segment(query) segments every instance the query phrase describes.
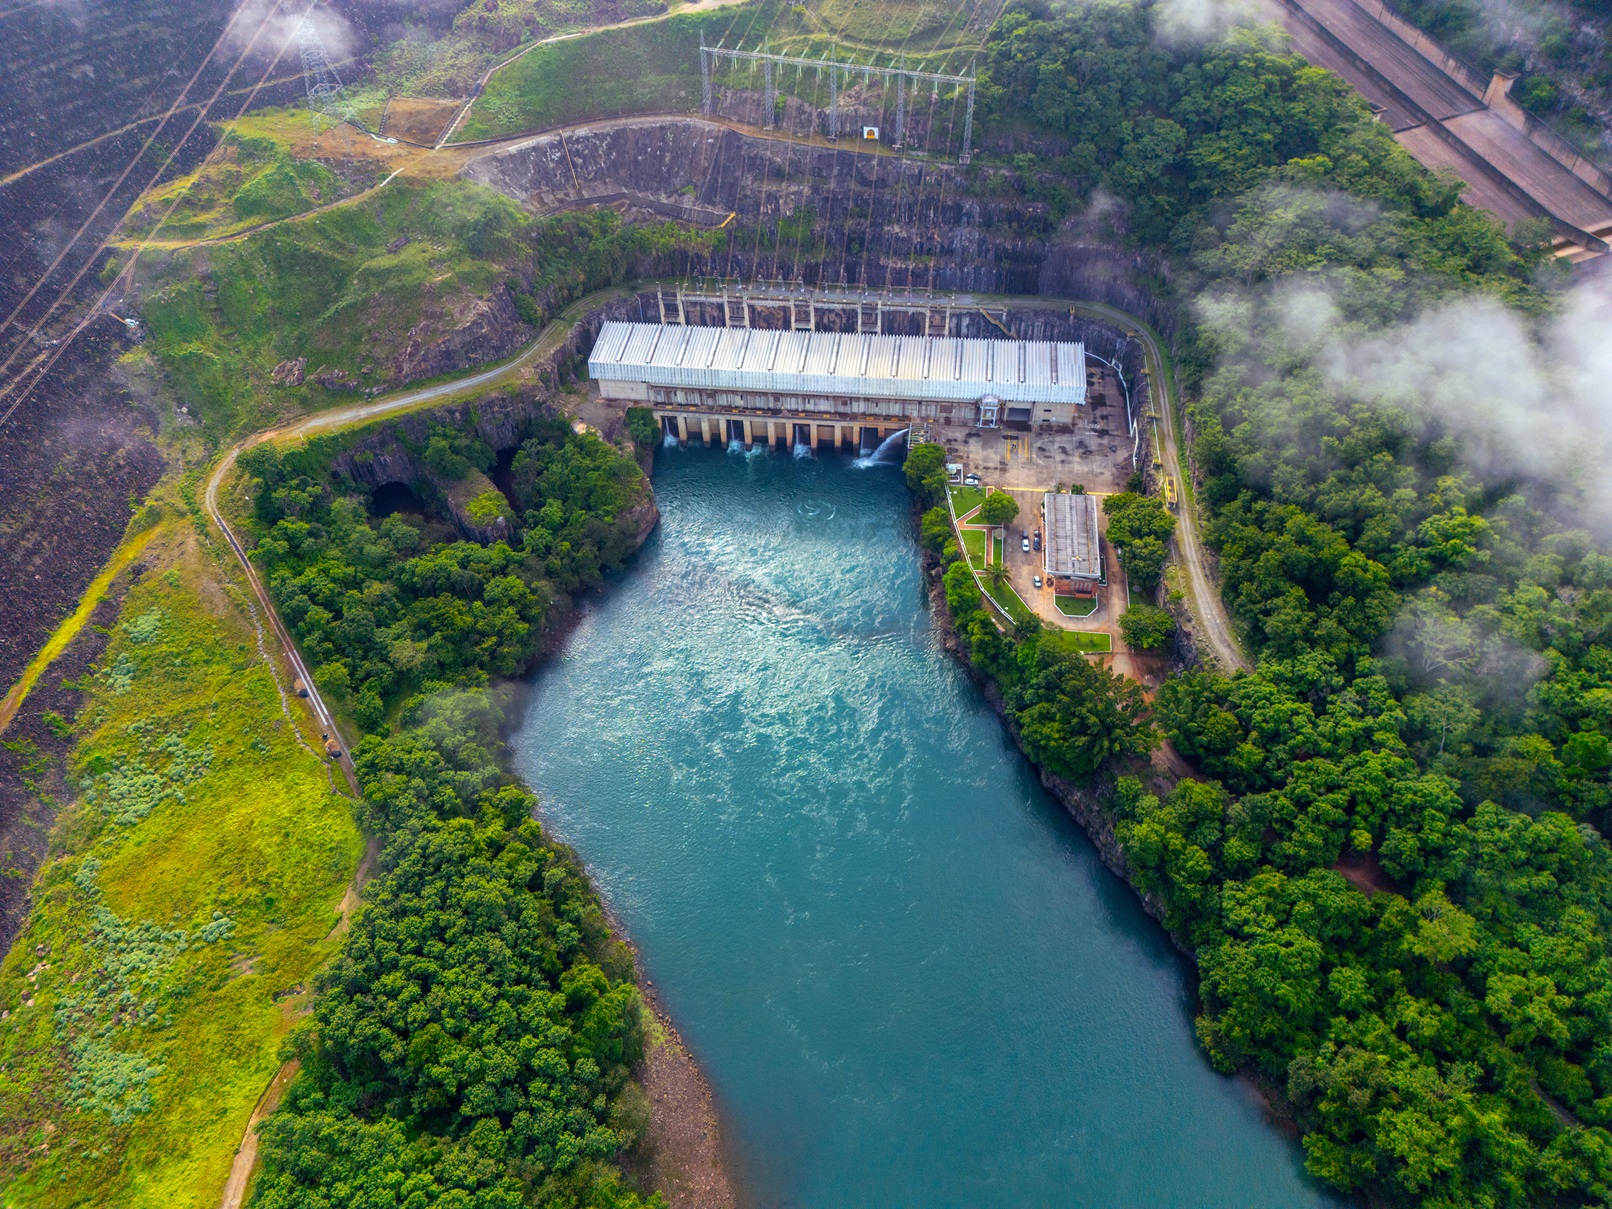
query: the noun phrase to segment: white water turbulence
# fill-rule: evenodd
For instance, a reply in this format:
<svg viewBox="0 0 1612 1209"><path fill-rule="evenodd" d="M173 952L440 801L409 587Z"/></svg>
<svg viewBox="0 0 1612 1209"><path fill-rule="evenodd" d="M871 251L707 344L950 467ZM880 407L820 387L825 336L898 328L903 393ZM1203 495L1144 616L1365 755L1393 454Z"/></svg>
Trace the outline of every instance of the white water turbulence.
<svg viewBox="0 0 1612 1209"><path fill-rule="evenodd" d="M728 443L727 450L730 454L743 454L747 452L744 443L740 438L730 438Z"/></svg>
<svg viewBox="0 0 1612 1209"><path fill-rule="evenodd" d="M903 429L886 437L874 451L870 454L859 457L852 463L854 467L863 469L886 463L885 455L906 438L911 429Z"/></svg>
<svg viewBox="0 0 1612 1209"><path fill-rule="evenodd" d="M796 443L793 447L793 454L795 458L800 459L812 458L814 455L811 445L806 443Z"/></svg>

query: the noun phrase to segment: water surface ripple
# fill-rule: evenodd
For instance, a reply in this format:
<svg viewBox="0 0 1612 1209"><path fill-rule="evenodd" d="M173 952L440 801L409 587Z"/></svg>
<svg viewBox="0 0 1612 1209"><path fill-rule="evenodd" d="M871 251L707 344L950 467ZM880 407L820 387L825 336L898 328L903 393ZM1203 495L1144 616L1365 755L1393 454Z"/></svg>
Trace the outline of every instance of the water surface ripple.
<svg viewBox="0 0 1612 1209"><path fill-rule="evenodd" d="M579 849L714 1086L748 1200L767 1207L892 1206L1294 1207L1332 1204L1304 1177L1298 1148L1265 1123L1249 1090L1210 1071L1191 1036L1192 999L1184 965L1058 805L1046 796L976 691L938 646L927 618L904 489L894 468L855 469L847 458L746 457L699 449L661 452L655 481L664 523L631 572L610 587L557 657L539 670L514 750L550 828Z"/></svg>

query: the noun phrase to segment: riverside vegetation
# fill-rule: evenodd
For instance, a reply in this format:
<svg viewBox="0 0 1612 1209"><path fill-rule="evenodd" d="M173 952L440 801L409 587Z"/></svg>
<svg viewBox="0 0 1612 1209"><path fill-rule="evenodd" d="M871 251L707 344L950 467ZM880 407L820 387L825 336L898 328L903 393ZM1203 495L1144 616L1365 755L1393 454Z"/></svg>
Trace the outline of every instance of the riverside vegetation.
<svg viewBox="0 0 1612 1209"><path fill-rule="evenodd" d="M947 602L970 660L997 681L1029 755L1065 778L1122 773L1163 736L1207 775L1157 799L1121 774L1110 808L1133 878L1199 960L1199 1037L1218 1068L1255 1071L1303 1129L1310 1169L1337 1186L1406 1206L1590 1206L1612 1196L1612 984L1607 970L1612 564L1553 501L1472 469L1458 441L1413 424L1395 400L1340 389L1282 314L1287 289L1320 287L1342 331L1386 333L1447 300L1479 296L1538 317L1556 308L1541 231L1504 232L1408 158L1342 83L1250 32L1200 46L1160 43L1149 8L1099 3L1083 8L1011 4L989 39L981 82L981 128L1031 149L975 159L977 193L1019 192L1045 203L1046 227L1118 197L1130 241L1167 257L1192 424L1199 493L1233 613L1261 664L1251 676L1184 675L1152 701L1032 627L1001 634L961 563L946 571ZM503 772L493 678L530 660L566 601L621 557L637 473L614 452L551 430L527 447L513 542L480 547L409 517L370 518L324 444L255 458L258 559L330 696L369 732L357 751L366 821L386 844L379 881L292 1046L304 1069L265 1131L258 1203L633 1204L609 1157L640 1130L643 1106L627 1075L641 1032L629 967L572 858L527 819L531 799ZM86 798L60 837L29 931L0 970L4 1179L31 1203L175 1203L192 1164L227 1156L288 1020L270 995L312 980L359 842L347 809L276 721L272 685L251 668L249 619L214 606L184 574L141 580L79 726ZM173 258L147 281L149 350L213 442L286 412L270 371L295 356L343 375L297 396L313 405L397 379L364 342L410 330L432 310L502 289L523 323L711 235L590 215L536 220L474 185L397 183L370 200ZM315 850L266 844L252 874L287 888L233 899L249 871L202 861L148 862L167 845L231 843L282 818L320 838ZM306 207L324 178L248 147L277 213ZM131 1003L104 1037L72 1015L86 982ZM432 468L486 467L487 451L444 432ZM171 693L185 702L169 729L132 733ZM1150 507L1134 506L1138 535L1163 547L1170 533ZM924 540L949 559L947 530L928 514Z"/></svg>
<svg viewBox="0 0 1612 1209"><path fill-rule="evenodd" d="M519 508L516 545L445 540L441 527L395 514L374 520L354 487L330 473L341 439L324 439L285 453L263 446L242 456L242 468L255 477L255 558L323 689L369 732L354 752L367 828L384 842L379 881L334 964L317 982L312 1022L294 1038L303 1069L265 1127L254 1204L266 1207L431 1204L498 1209L534 1204L608 1209L661 1204L626 1187L610 1160L642 1134L648 1102L628 1074L643 1048L643 1022L630 950L611 936L596 897L570 850L548 840L531 814L536 801L504 768L499 698L487 681L523 668L572 593L594 585L633 550L648 483L632 459L553 420L538 423L511 466ZM418 453L440 474L492 468L492 451L462 434L438 431Z"/></svg>
<svg viewBox="0 0 1612 1209"><path fill-rule="evenodd" d="M1539 245L1458 204L1459 186L1421 171L1341 82L1246 30L1199 48L1157 41L1149 8L1103 3L1067 9L1015 2L992 33L983 92L996 121L1055 136L1062 155L1018 154L981 184L1043 196L1056 219L1101 187L1126 200L1131 240L1166 254L1177 271L1181 357L1209 544L1219 553L1224 593L1259 669L1230 678L1198 671L1168 681L1149 707L1099 670L1049 664L1039 633L998 634L960 562L945 572L947 602L971 662L998 683L1030 757L1064 777L1142 753L1161 735L1210 779L1181 781L1162 801L1122 774L1108 806L1134 882L1196 956L1201 975L1198 1037L1218 1069L1254 1071L1302 1128L1309 1169L1332 1184L1391 1204L1443 1206L1597 1206L1612 1195L1612 978L1612 854L1606 846L1612 646L1612 561L1570 523L1572 494L1473 470L1459 438L1419 423L1394 395L1342 386L1322 368L1330 348L1283 322L1295 288L1324 292L1336 323L1357 336L1393 331L1450 299L1489 296L1527 319L1557 308ZM915 487L935 497L920 445L909 460ZM950 561L949 535L925 519L925 538Z"/></svg>

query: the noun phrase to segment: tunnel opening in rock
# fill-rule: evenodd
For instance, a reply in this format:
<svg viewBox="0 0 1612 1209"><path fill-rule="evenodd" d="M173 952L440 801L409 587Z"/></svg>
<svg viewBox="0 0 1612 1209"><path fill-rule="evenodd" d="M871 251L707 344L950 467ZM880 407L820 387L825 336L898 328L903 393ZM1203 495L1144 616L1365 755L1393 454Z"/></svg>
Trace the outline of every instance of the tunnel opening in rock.
<svg viewBox="0 0 1612 1209"><path fill-rule="evenodd" d="M523 506L517 496L512 471L513 462L519 451L519 446L511 446L497 451L495 462L489 473L490 478L518 516L523 512Z"/></svg>
<svg viewBox="0 0 1612 1209"><path fill-rule="evenodd" d="M369 508L371 515L379 519L398 514L423 520L432 519L432 511L408 483L396 481L381 484L370 493Z"/></svg>

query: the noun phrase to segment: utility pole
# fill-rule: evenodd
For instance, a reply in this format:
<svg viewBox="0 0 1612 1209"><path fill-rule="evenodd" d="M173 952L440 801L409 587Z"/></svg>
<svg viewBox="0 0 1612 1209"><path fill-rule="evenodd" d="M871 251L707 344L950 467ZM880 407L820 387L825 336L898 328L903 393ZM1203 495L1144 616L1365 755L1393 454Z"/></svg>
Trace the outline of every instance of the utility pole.
<svg viewBox="0 0 1612 1209"><path fill-rule="evenodd" d="M972 151L972 132L975 97L975 79L969 78L967 86L965 117L963 139L960 162L965 165L970 162Z"/></svg>
<svg viewBox="0 0 1612 1209"><path fill-rule="evenodd" d="M704 40L704 33L702 27L700 51L700 59L702 86L702 112L709 117L713 111L713 103L710 60Z"/></svg>

